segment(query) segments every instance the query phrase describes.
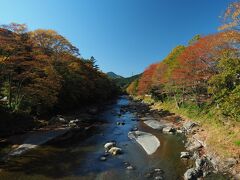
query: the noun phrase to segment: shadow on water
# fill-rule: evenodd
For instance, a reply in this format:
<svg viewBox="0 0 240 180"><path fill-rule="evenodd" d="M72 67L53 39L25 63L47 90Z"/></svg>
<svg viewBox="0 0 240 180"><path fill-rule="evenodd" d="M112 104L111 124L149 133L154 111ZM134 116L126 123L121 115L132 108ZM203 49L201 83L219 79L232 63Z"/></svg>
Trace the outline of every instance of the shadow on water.
<svg viewBox="0 0 240 180"><path fill-rule="evenodd" d="M182 142L184 138L180 136L172 135L165 135L156 130L147 127L141 122L131 120L137 118L133 113L127 112L122 115L119 115L121 106L128 104L130 102L125 98L120 98L117 104L112 105L98 117L105 119L107 123L100 125L95 131L88 134L87 138L75 137L74 140L64 141L60 143L55 142L44 145L36 149L34 149L18 157L11 158L7 163L1 163L0 167L2 170L0 173L0 179L74 179L144 179L145 174L155 168L159 168L163 169L165 173L164 175L165 179L182 179L182 176L190 164L187 162L183 162L179 157L180 152L184 150L184 146ZM137 127L141 130L154 134L160 141L161 145L153 155L148 156L139 145L128 138L128 133L133 127ZM106 161L100 161L100 157L105 154L103 146L105 142L113 140L117 141L117 146L123 149L123 154L116 156L108 156ZM127 162L134 166L135 170L126 170L125 162ZM116 122L125 122L124 126L118 126Z"/></svg>

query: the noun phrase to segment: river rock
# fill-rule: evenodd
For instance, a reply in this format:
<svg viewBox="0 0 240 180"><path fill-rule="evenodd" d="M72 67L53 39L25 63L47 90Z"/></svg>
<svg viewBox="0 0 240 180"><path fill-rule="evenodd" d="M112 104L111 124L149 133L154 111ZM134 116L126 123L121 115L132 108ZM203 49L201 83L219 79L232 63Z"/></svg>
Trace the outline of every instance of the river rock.
<svg viewBox="0 0 240 180"><path fill-rule="evenodd" d="M104 156L103 156L99 158L101 159L99 160L103 161L106 161L108 159Z"/></svg>
<svg viewBox="0 0 240 180"><path fill-rule="evenodd" d="M181 152L180 158L190 158L190 153L188 152Z"/></svg>
<svg viewBox="0 0 240 180"><path fill-rule="evenodd" d="M188 150L191 151L197 150L198 149L202 147L203 147L201 143L200 142L196 140L192 140L192 141L187 143L186 145Z"/></svg>
<svg viewBox="0 0 240 180"><path fill-rule="evenodd" d="M197 169L199 170L203 168L203 167L206 162L205 158L201 157L203 158L197 158L195 162L196 168Z"/></svg>
<svg viewBox="0 0 240 180"><path fill-rule="evenodd" d="M162 180L164 178L161 176L157 176L153 179L158 180Z"/></svg>
<svg viewBox="0 0 240 180"><path fill-rule="evenodd" d="M78 119L74 120L71 120L69 123L69 124L74 123L79 123L81 121Z"/></svg>
<svg viewBox="0 0 240 180"><path fill-rule="evenodd" d="M186 121L183 125L183 128L188 131L192 129L193 127L197 125L196 123L189 121L187 123Z"/></svg>
<svg viewBox="0 0 240 180"><path fill-rule="evenodd" d="M68 121L60 115L56 116L58 117L54 117L50 119L50 124L59 123L68 123Z"/></svg>
<svg viewBox="0 0 240 180"><path fill-rule="evenodd" d="M176 130L172 127L168 126L170 127L165 127L162 129L163 133L170 134L174 133Z"/></svg>
<svg viewBox="0 0 240 180"><path fill-rule="evenodd" d="M163 177L164 171L162 169L158 168L152 170L151 171L146 174L145 173L145 178L149 178L158 180L165 179Z"/></svg>
<svg viewBox="0 0 240 180"><path fill-rule="evenodd" d="M141 117L140 119L141 121L154 120L154 118L150 116L144 116L146 117Z"/></svg>
<svg viewBox="0 0 240 180"><path fill-rule="evenodd" d="M117 125L121 126L119 125L125 125L125 122L117 122Z"/></svg>
<svg viewBox="0 0 240 180"><path fill-rule="evenodd" d="M130 130L133 131L137 131L138 129L138 127L134 127Z"/></svg>
<svg viewBox="0 0 240 180"><path fill-rule="evenodd" d="M227 158L224 162L226 168L229 168L233 166L239 162L234 158Z"/></svg>
<svg viewBox="0 0 240 180"><path fill-rule="evenodd" d="M116 146L116 143L114 142L109 142L105 144L104 147L106 150L107 151L109 151L111 148Z"/></svg>
<svg viewBox="0 0 240 180"><path fill-rule="evenodd" d="M134 167L131 165L130 165L125 168L128 170L134 170Z"/></svg>
<svg viewBox="0 0 240 180"><path fill-rule="evenodd" d="M180 134L184 133L183 132L183 130L177 129L176 132Z"/></svg>
<svg viewBox="0 0 240 180"><path fill-rule="evenodd" d="M113 155L117 155L122 153L122 149L117 147L112 147L108 152Z"/></svg>
<svg viewBox="0 0 240 180"><path fill-rule="evenodd" d="M144 123L148 126L154 129L161 130L163 130L164 127L167 127L158 121L154 120L145 120Z"/></svg>
<svg viewBox="0 0 240 180"><path fill-rule="evenodd" d="M146 152L149 155L153 154L158 148L160 146L160 142L157 137L149 133L140 131L132 131L128 133L128 137L131 139L137 140L135 141L140 144Z"/></svg>
<svg viewBox="0 0 240 180"><path fill-rule="evenodd" d="M194 169L196 168L190 168L192 169L188 169L184 174L184 180L195 180L199 177L199 173L198 170Z"/></svg>

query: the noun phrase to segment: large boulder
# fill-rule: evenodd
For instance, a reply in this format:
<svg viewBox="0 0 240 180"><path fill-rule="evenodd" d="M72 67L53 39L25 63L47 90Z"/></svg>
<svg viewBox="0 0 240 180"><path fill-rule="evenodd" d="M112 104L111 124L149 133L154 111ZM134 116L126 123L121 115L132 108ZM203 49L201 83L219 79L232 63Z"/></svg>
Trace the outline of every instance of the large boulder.
<svg viewBox="0 0 240 180"><path fill-rule="evenodd" d="M128 133L128 137L131 139L135 140L137 143L141 145L148 155L150 155L154 153L158 148L160 146L160 142L157 137L152 134L146 132L138 131L132 131Z"/></svg>

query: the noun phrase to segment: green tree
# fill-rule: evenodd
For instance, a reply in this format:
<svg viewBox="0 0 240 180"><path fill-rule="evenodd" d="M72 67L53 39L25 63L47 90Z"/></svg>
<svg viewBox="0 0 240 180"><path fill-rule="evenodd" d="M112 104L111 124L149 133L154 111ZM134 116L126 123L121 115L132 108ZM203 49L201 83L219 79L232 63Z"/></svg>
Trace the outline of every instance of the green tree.
<svg viewBox="0 0 240 180"><path fill-rule="evenodd" d="M213 96L214 103L216 103L217 107L221 108L223 114L228 115L236 119L240 120L240 108L239 110L240 104L240 58L238 52L230 50L226 51L225 51L218 64L219 72L210 79L209 84L209 91Z"/></svg>

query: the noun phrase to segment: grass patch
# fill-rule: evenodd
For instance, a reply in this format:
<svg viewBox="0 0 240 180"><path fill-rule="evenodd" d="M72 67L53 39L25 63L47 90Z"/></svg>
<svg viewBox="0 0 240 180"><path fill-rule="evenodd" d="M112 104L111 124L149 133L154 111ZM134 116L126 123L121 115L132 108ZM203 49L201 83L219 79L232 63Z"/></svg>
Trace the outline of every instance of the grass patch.
<svg viewBox="0 0 240 180"><path fill-rule="evenodd" d="M236 141L235 140L234 144L239 147L240 147L240 140Z"/></svg>

